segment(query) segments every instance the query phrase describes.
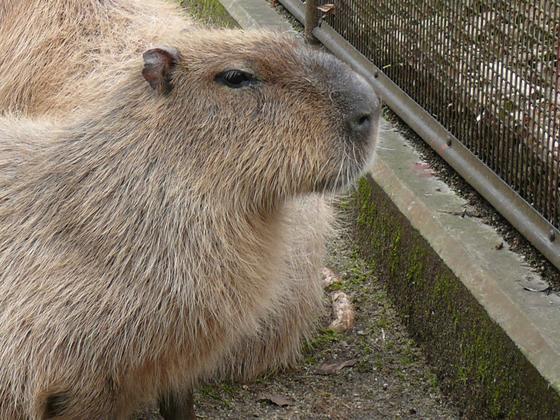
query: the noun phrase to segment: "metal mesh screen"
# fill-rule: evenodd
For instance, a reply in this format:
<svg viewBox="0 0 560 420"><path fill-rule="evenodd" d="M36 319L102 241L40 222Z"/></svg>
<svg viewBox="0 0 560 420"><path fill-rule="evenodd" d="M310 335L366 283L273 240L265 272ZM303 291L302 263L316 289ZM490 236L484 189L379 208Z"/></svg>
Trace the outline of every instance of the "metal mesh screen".
<svg viewBox="0 0 560 420"><path fill-rule="evenodd" d="M519 0L499 1L477 0L336 0L322 0L320 4L335 3L335 13L326 17L326 21L459 139L477 156L524 198L554 226L560 227L559 177L560 163L558 136L560 131L559 108L560 67L558 61L560 54L560 0Z"/></svg>

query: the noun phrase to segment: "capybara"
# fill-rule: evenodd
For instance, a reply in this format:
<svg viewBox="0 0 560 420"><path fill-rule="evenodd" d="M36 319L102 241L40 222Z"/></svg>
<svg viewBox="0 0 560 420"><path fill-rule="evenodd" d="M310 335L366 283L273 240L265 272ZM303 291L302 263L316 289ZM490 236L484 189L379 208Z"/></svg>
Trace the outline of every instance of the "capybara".
<svg viewBox="0 0 560 420"><path fill-rule="evenodd" d="M210 30L194 26L178 7L159 1L5 1L0 8L0 111L5 114L0 120L0 337L0 418L124 418L161 398L171 402L209 374L246 377L294 361L302 341L310 334L320 306L319 270L331 217L325 196L346 188L364 169L373 152L380 104L370 87L342 63L328 55L309 49L293 36L256 31ZM180 407L166 406L169 418L182 416Z"/></svg>

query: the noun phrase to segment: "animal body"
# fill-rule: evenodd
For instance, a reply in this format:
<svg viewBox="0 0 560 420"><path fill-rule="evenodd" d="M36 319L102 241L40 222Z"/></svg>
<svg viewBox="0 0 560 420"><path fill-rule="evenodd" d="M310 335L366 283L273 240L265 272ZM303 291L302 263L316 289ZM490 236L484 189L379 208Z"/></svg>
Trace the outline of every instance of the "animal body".
<svg viewBox="0 0 560 420"><path fill-rule="evenodd" d="M333 57L308 49L292 36L261 32L204 29L194 25L177 6L161 1L103 0L1 0L0 13L0 179L0 419L83 418L128 419L137 409L161 399L166 418L182 418L191 409L179 399L201 379L218 375L245 378L294 361L321 308L321 290L318 279L332 212L324 196L345 188L362 173L373 152L380 104L368 84Z"/></svg>

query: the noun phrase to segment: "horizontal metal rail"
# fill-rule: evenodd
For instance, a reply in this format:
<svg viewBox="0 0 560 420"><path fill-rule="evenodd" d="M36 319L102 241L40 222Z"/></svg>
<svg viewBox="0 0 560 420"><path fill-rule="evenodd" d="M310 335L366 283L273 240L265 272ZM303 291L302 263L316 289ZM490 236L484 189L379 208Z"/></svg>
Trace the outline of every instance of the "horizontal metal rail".
<svg viewBox="0 0 560 420"><path fill-rule="evenodd" d="M560 231L554 227L471 152L452 134L392 81L376 66L327 24L323 22L320 27L313 28L313 35L336 56L347 63L370 82L385 103L462 177L475 189L552 263L556 268L560 269ZM305 23L305 5L299 0L280 0L281 4L301 23Z"/></svg>

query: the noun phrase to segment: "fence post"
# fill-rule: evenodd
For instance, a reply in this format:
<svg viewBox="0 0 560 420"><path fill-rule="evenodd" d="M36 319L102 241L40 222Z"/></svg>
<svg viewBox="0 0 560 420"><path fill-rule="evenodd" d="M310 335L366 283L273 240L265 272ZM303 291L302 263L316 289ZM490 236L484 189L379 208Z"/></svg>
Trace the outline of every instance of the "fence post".
<svg viewBox="0 0 560 420"><path fill-rule="evenodd" d="M306 0L305 21L305 28L304 32L306 40L310 43L314 44L318 43L317 39L313 36L313 29L318 25L319 19L318 0Z"/></svg>

